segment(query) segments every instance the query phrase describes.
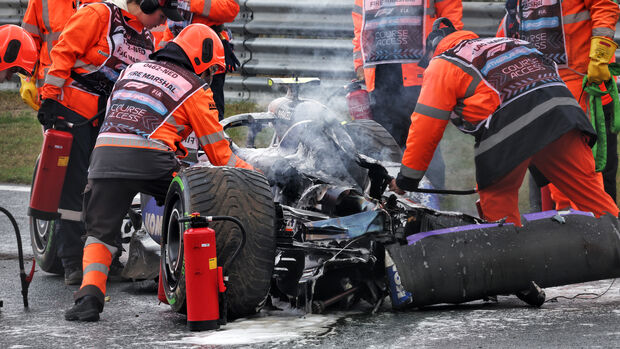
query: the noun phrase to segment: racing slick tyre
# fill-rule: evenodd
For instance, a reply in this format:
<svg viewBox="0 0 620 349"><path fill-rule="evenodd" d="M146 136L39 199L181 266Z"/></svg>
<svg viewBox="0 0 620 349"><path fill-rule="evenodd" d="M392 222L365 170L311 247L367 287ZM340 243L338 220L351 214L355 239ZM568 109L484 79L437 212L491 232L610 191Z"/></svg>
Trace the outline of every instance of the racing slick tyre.
<svg viewBox="0 0 620 349"><path fill-rule="evenodd" d="M231 216L240 220L246 231L246 242L244 247L223 273L230 278L227 285L228 319L233 319L254 314L261 309L267 298L275 260L275 209L268 183L264 176L257 172L244 169L225 167L190 167L179 173L173 180L167 193L165 205L161 248L162 274L163 285L168 302L176 312L186 312L184 263L183 252L183 233L185 229L177 220L191 212L199 212L203 216ZM241 232L235 224L226 222L211 222L210 227L216 231L216 247L219 266L224 266L241 241Z"/></svg>
<svg viewBox="0 0 620 349"><path fill-rule="evenodd" d="M360 119L346 122L343 126L352 139L359 153L381 161L400 162L402 158L402 151L394 139L385 128L375 121L366 119Z"/></svg>
<svg viewBox="0 0 620 349"><path fill-rule="evenodd" d="M64 271L61 260L57 255L57 251L56 224L56 220L43 220L34 218L29 215L29 225L31 244L34 256L40 268L45 271L50 273L62 275ZM34 184L39 161L38 158L35 164L32 183Z"/></svg>

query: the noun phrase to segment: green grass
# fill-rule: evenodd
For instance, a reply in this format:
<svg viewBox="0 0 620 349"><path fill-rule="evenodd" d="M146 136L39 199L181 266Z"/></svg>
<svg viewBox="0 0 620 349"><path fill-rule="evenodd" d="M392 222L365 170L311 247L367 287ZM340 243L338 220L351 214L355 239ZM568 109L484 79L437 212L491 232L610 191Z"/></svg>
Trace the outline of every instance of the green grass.
<svg viewBox="0 0 620 349"><path fill-rule="evenodd" d="M42 141L42 128L36 118L36 113L22 102L18 94L14 92L0 92L0 183L10 183L29 184L31 181L34 164L41 147Z"/></svg>

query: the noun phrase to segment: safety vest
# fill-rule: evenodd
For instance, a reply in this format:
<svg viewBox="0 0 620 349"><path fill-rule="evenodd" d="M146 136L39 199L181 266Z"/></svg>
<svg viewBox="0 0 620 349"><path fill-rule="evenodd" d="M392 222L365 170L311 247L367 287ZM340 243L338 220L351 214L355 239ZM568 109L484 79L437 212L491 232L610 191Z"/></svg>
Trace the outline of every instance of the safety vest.
<svg viewBox="0 0 620 349"><path fill-rule="evenodd" d="M162 141L149 138L164 122L172 120L169 116L188 98L198 90L206 85L204 81L188 70L168 62L145 61L128 66L123 72L115 86L108 102L105 119L100 131L96 146L106 145L148 148L164 150L170 150Z"/></svg>
<svg viewBox="0 0 620 349"><path fill-rule="evenodd" d="M508 173L519 164L570 130L577 128L588 134L592 145L596 138L595 133L578 103L562 81L553 62L544 56L532 45L524 41L505 38L487 38L466 40L440 55L438 59L447 60L461 69L473 78L471 91L458 102L451 120L461 131L473 134L476 138L475 151L476 177L479 188L484 188ZM466 121L457 107L474 94L475 89L482 81L499 96L500 104L496 110L483 121L474 125Z"/></svg>
<svg viewBox="0 0 620 349"><path fill-rule="evenodd" d="M506 5L507 10L506 25L507 37L518 38L529 42L547 57L552 59L561 68L568 67L568 58L566 50L565 36L563 23L562 8L560 0L509 0ZM508 8L515 5L514 9Z"/></svg>
<svg viewBox="0 0 620 349"><path fill-rule="evenodd" d="M422 30L419 34L420 38L414 41L420 43L424 48L426 37L432 29L432 25L435 19L439 17L447 17L454 25L459 30L463 28L462 17L462 4L461 0L420 0L419 6L423 6L422 12L417 8L419 3L412 4L412 1L403 1L403 4L414 7L417 11L415 17L408 21L402 18L397 20L406 23L418 22L418 17L423 14L423 19L421 20ZM368 91L373 91L375 87L375 70L376 64L366 65L362 56L362 25L364 21L365 12L364 7L366 2L370 8L371 0L355 0L352 12L352 18L354 26L353 50L354 66L355 70L363 66L366 86ZM418 58L413 59L408 63L401 64L403 86L421 86L423 77L423 69L417 65ZM375 19L379 22L386 11L373 10L372 12L374 17L366 16L367 20L371 22ZM393 33L374 31L384 36L396 36L398 40L403 38L403 32ZM403 5L395 9L402 12L409 9ZM385 44L392 42L394 44L393 49L401 50L395 46L396 43L386 39ZM407 36L413 33L408 28L407 30ZM365 34L368 38L372 38L372 35ZM389 1L383 1L382 7ZM388 13L394 14L399 12L392 11ZM394 24L393 27L399 27L399 24ZM373 6L377 6L375 0ZM399 6L402 2L398 0ZM397 2L392 1L393 5Z"/></svg>
<svg viewBox="0 0 620 349"><path fill-rule="evenodd" d="M126 23L120 8L114 5L108 3L104 3L109 9L111 13L110 20L110 27L108 41L110 45L110 54L104 62L97 67L93 66L84 66L82 62L77 61L74 67L80 67L89 71L88 73L80 74L81 78L77 78L73 75L74 80L71 86L77 88L93 93L104 96L109 96L112 89L119 76L120 72L130 64L147 60L149 55L154 51L154 39L149 30L144 28L140 33Z"/></svg>
<svg viewBox="0 0 620 349"><path fill-rule="evenodd" d="M404 0L393 2L374 0L363 0L363 15L361 35L361 49L364 66L367 67L379 64L392 63L414 63L419 61L423 54L425 45L424 35L425 21L425 4L423 0Z"/></svg>

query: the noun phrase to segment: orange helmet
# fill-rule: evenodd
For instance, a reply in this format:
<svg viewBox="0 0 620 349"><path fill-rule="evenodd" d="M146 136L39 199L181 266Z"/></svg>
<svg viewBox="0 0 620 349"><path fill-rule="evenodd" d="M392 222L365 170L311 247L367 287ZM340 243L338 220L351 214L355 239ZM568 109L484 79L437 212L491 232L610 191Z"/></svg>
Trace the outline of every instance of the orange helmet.
<svg viewBox="0 0 620 349"><path fill-rule="evenodd" d="M218 68L217 72L225 72L225 58L224 49L221 41L217 34L209 27L203 24L196 23L188 26L181 31L172 41L181 47L191 62L195 73L199 75L215 64Z"/></svg>
<svg viewBox="0 0 620 349"><path fill-rule="evenodd" d="M35 65L38 59L38 55L35 42L31 36L22 28L15 25L4 25L0 27L0 71L15 67L19 67L32 76L34 72Z"/></svg>

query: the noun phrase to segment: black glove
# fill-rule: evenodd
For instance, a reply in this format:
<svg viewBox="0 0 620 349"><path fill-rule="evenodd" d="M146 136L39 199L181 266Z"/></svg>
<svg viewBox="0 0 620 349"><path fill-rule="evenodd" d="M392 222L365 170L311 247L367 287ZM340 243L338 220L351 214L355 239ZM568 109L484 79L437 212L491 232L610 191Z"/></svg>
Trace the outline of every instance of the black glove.
<svg viewBox="0 0 620 349"><path fill-rule="evenodd" d="M414 190L418 188L419 183L421 179L418 179L406 177L399 173L396 179L396 183L399 188L406 191L416 191Z"/></svg>
<svg viewBox="0 0 620 349"><path fill-rule="evenodd" d="M237 69L240 65L240 63L233 51L233 45L227 40L222 40L222 42L224 49L225 57L226 71L228 72L232 72L237 70Z"/></svg>
<svg viewBox="0 0 620 349"><path fill-rule="evenodd" d="M370 166L368 168L368 176L370 180L371 185L370 186L369 195L374 198L379 200L387 187L392 178L384 167L377 164L378 165Z"/></svg>
<svg viewBox="0 0 620 349"><path fill-rule="evenodd" d="M58 112L58 108L57 108L60 103L53 99L44 99L41 104L39 111L38 109L37 117L39 121L44 127L46 129L52 128L57 120Z"/></svg>

